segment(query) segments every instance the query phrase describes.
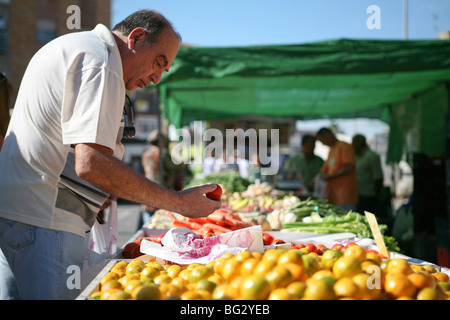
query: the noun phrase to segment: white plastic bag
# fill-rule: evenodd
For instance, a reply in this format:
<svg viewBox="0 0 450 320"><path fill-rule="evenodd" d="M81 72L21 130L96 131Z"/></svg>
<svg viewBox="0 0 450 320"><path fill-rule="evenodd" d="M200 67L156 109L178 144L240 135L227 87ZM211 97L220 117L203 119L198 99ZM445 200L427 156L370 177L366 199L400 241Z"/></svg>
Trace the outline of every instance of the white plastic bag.
<svg viewBox="0 0 450 320"><path fill-rule="evenodd" d="M327 182L324 180L320 178L320 175L316 175L314 185L314 197L318 199L327 199Z"/></svg>
<svg viewBox="0 0 450 320"><path fill-rule="evenodd" d="M105 210L106 217L105 218L105 224L101 224L96 220L91 230L87 235L85 241L85 254L82 275L82 287L85 288L101 271L104 267L107 259L111 259L115 257L117 251L118 233L118 214L117 201L113 200L110 207Z"/></svg>

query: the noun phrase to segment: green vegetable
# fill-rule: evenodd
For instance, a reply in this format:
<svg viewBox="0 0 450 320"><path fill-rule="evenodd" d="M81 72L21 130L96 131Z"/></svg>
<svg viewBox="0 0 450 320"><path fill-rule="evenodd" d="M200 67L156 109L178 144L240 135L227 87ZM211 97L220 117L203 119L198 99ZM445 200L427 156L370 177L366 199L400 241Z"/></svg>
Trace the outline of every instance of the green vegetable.
<svg viewBox="0 0 450 320"><path fill-rule="evenodd" d="M219 184L223 187L230 192L244 192L250 184L250 181L246 179L241 177L238 172L232 171L226 171L222 172L212 173L205 176L196 176L187 184L185 188L188 188L200 185L213 183L215 184Z"/></svg>
<svg viewBox="0 0 450 320"><path fill-rule="evenodd" d="M342 214L343 210L330 204L325 204L321 202L314 201L314 203L310 203L309 208L313 205L319 207L309 215L311 222L302 222L304 216L300 218L297 214L297 221L283 224L283 232L311 232L328 234L329 233L341 233L348 232L353 233L360 238L369 238L374 239L368 222L366 216L356 212L349 211ZM392 251L400 251L397 240L392 237L384 235L387 230L387 225L379 224L380 230L384 238L385 243L388 249ZM304 208L308 206L300 206L297 204L296 208L302 207Z"/></svg>

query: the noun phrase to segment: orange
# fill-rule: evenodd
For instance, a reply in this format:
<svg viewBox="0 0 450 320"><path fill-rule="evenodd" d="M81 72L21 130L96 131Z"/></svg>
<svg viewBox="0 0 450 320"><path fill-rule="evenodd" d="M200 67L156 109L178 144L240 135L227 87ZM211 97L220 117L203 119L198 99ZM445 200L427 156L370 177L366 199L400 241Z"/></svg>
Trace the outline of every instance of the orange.
<svg viewBox="0 0 450 320"><path fill-rule="evenodd" d="M202 279L198 281L196 285L196 290L205 290L211 292L213 291L217 284L207 279Z"/></svg>
<svg viewBox="0 0 450 320"><path fill-rule="evenodd" d="M145 264L142 260L138 259L134 259L136 260L133 260L127 264L127 268L129 266L136 265L140 265L145 266Z"/></svg>
<svg viewBox="0 0 450 320"><path fill-rule="evenodd" d="M305 281L307 278L307 274L305 269L304 266L296 263L287 263L285 266L293 276L294 280L299 281Z"/></svg>
<svg viewBox="0 0 450 320"><path fill-rule="evenodd" d="M221 272L221 276L228 281L241 274L240 273L240 269L242 262L233 258L232 259L228 259L223 266Z"/></svg>
<svg viewBox="0 0 450 320"><path fill-rule="evenodd" d="M450 291L450 283L448 282L437 282L437 284L440 288L442 291L447 292L445 291Z"/></svg>
<svg viewBox="0 0 450 320"><path fill-rule="evenodd" d="M396 258L390 260L387 265L386 271L388 274L396 272L400 272L406 275L411 273L413 272L409 263L406 259L400 258Z"/></svg>
<svg viewBox="0 0 450 320"><path fill-rule="evenodd" d="M212 299L212 295L211 292L210 292L206 290L196 290L195 292L200 296L199 299L200 300L210 300Z"/></svg>
<svg viewBox="0 0 450 320"><path fill-rule="evenodd" d="M155 284L159 285L165 283L169 283L173 280L166 274L161 274L157 276L153 279L153 280Z"/></svg>
<svg viewBox="0 0 450 320"><path fill-rule="evenodd" d="M111 271L120 270L124 270L128 264L128 262L124 260L117 262L111 269Z"/></svg>
<svg viewBox="0 0 450 320"><path fill-rule="evenodd" d="M265 251L262 257L262 260L265 261L272 261L277 262L278 258L284 253L287 251L283 249L278 249L272 248L266 251Z"/></svg>
<svg viewBox="0 0 450 320"><path fill-rule="evenodd" d="M265 261L263 260L258 263L253 271L253 275L265 276L276 264L276 261L274 260L267 260Z"/></svg>
<svg viewBox="0 0 450 320"><path fill-rule="evenodd" d="M119 277L120 278L126 275L126 271L125 268L115 268L117 269L113 269L110 271L116 273Z"/></svg>
<svg viewBox="0 0 450 320"><path fill-rule="evenodd" d="M337 280L333 287L335 293L337 298L348 298L359 299L361 295L361 291L359 287L352 279L353 278L345 277L338 280Z"/></svg>
<svg viewBox="0 0 450 320"><path fill-rule="evenodd" d="M182 293L180 297L182 301L183 300L198 300L202 299L202 295L195 291L190 291L190 290Z"/></svg>
<svg viewBox="0 0 450 320"><path fill-rule="evenodd" d="M167 273L169 277L173 279L178 276L179 273L183 270L181 266L179 265L170 265L167 269Z"/></svg>
<svg viewBox="0 0 450 320"><path fill-rule="evenodd" d="M122 284L123 287L125 287L128 282L132 280L139 280L140 277L138 273L137 275L136 273L134 274L128 274L124 276L117 280Z"/></svg>
<svg viewBox="0 0 450 320"><path fill-rule="evenodd" d="M249 258L245 260L240 267L240 274L244 276L246 276L252 274L257 265L260 261L259 259L255 258Z"/></svg>
<svg viewBox="0 0 450 320"><path fill-rule="evenodd" d="M119 275L117 273L113 272L109 272L105 274L106 275L102 277L100 281L100 286L101 286L107 282L111 280L116 280L120 279Z"/></svg>
<svg viewBox="0 0 450 320"><path fill-rule="evenodd" d="M132 294L133 290L138 287L142 285L142 282L139 280L129 280L124 286L124 291L128 292L128 293Z"/></svg>
<svg viewBox="0 0 450 320"><path fill-rule="evenodd" d="M373 267L379 268L379 266L375 261L371 260L365 260L361 262L361 268L363 272L367 272L367 270L371 270L372 266Z"/></svg>
<svg viewBox="0 0 450 320"><path fill-rule="evenodd" d="M140 278L144 280L145 279L150 279L152 280L159 275L160 275L160 270L159 270L153 266L146 266L140 273Z"/></svg>
<svg viewBox="0 0 450 320"><path fill-rule="evenodd" d="M362 272L361 262L356 258L352 256L343 256L337 260L336 261L333 266L332 270L335 277L338 278L347 277L351 277L357 274Z"/></svg>
<svg viewBox="0 0 450 320"><path fill-rule="evenodd" d="M190 271L186 269L182 270L178 275L178 277L179 277L188 282L189 282L190 275Z"/></svg>
<svg viewBox="0 0 450 320"><path fill-rule="evenodd" d="M410 264L410 266L414 273L415 272L426 272L428 273L421 265L417 264Z"/></svg>
<svg viewBox="0 0 450 320"><path fill-rule="evenodd" d="M182 293L183 293L188 290L187 289L184 285L171 282L172 283L164 283L158 286L159 289L161 293L161 298L164 299L175 297L180 297Z"/></svg>
<svg viewBox="0 0 450 320"><path fill-rule="evenodd" d="M304 293L306 286L305 282L300 281L297 281L290 283L286 288L288 292L294 300L295 299L299 299L303 298Z"/></svg>
<svg viewBox="0 0 450 320"><path fill-rule="evenodd" d="M441 296L439 292L435 288L427 287L422 289L417 293L417 295L416 299L419 300L441 300Z"/></svg>
<svg viewBox="0 0 450 320"><path fill-rule="evenodd" d="M198 266L192 270L191 270L189 279L190 283L197 283L199 280L208 278L210 276L215 272L210 268L206 266L201 265L199 266Z"/></svg>
<svg viewBox="0 0 450 320"><path fill-rule="evenodd" d="M366 260L370 260L375 262L378 265L380 265L382 261L381 257L377 253L373 252L367 252L366 255Z"/></svg>
<svg viewBox="0 0 450 320"><path fill-rule="evenodd" d="M232 253L228 252L224 254L219 258L224 259L226 260L227 259L233 258L234 256Z"/></svg>
<svg viewBox="0 0 450 320"><path fill-rule="evenodd" d="M200 266L204 266L198 263L192 263L188 265L185 270L191 271L196 268Z"/></svg>
<svg viewBox="0 0 450 320"><path fill-rule="evenodd" d="M306 283L306 287L304 292L303 299L308 300L333 300L337 297L334 292L333 287L329 282L324 279L309 279Z"/></svg>
<svg viewBox="0 0 450 320"><path fill-rule="evenodd" d="M364 249L360 246L356 244L352 245L351 245L345 249L344 254L344 256L349 256L353 257L357 259L361 262L365 260L366 260L366 253Z"/></svg>
<svg viewBox="0 0 450 320"><path fill-rule="evenodd" d="M247 250L242 252L241 252L236 255L235 255L234 259L235 259L242 262L251 257L252 257L252 254L248 251Z"/></svg>
<svg viewBox="0 0 450 320"><path fill-rule="evenodd" d="M413 284L415 288L419 290L428 287L434 287L435 283L433 279L430 275L423 273L412 273L407 275L408 280Z"/></svg>
<svg viewBox="0 0 450 320"><path fill-rule="evenodd" d="M240 289L240 294L241 294L240 298L247 300L262 300L267 299L270 293L271 289L270 283L262 276L255 275L251 275L244 278L241 284Z"/></svg>
<svg viewBox="0 0 450 320"><path fill-rule="evenodd" d="M434 278L436 282L445 282L449 283L449 277L446 273L442 272L436 272L431 274L432 278Z"/></svg>
<svg viewBox="0 0 450 320"><path fill-rule="evenodd" d="M155 261L153 260L150 261L145 264L145 266L152 266L158 270L161 271L165 271L164 267Z"/></svg>
<svg viewBox="0 0 450 320"><path fill-rule="evenodd" d="M113 295L118 292L122 291L121 289L115 288L116 289L105 290L107 291L102 291L100 295L100 300L107 300Z"/></svg>
<svg viewBox="0 0 450 320"><path fill-rule="evenodd" d="M400 272L395 272L397 273L392 273L387 275L385 280L384 289L388 296L392 298L407 297L413 297L416 293L416 289L413 284L404 273Z"/></svg>
<svg viewBox="0 0 450 320"><path fill-rule="evenodd" d="M232 292L232 290L229 283L224 283L215 287L215 289L213 290L211 298L214 300L228 300L233 299Z"/></svg>
<svg viewBox="0 0 450 320"><path fill-rule="evenodd" d="M233 298L238 298L240 295L240 288L245 277L241 276L237 276L230 281L232 282L229 282L230 286L229 288L230 290L229 292Z"/></svg>
<svg viewBox="0 0 450 320"><path fill-rule="evenodd" d="M288 288L279 288L272 291L271 292L268 298L268 300L292 300L292 297L287 289Z"/></svg>
<svg viewBox="0 0 450 320"><path fill-rule="evenodd" d="M367 273L359 273L352 277L353 282L359 287L360 293L360 300L376 300L380 298L382 291L381 286L381 282L374 279Z"/></svg>
<svg viewBox="0 0 450 320"><path fill-rule="evenodd" d="M262 259L263 254L259 252L256 251L251 253L253 258L260 259Z"/></svg>
<svg viewBox="0 0 450 320"><path fill-rule="evenodd" d="M314 273L311 278L316 279L318 280L323 279L327 277L332 278L334 278L334 275L332 271L325 269L321 270L320 270Z"/></svg>
<svg viewBox="0 0 450 320"><path fill-rule="evenodd" d="M122 289L122 284L116 279L112 279L104 283L103 284L101 287L101 291L106 291L112 289Z"/></svg>
<svg viewBox="0 0 450 320"><path fill-rule="evenodd" d="M335 249L331 249L327 250L322 254L321 261L325 268L330 269L332 268L336 260L342 256L344 254L340 251Z"/></svg>
<svg viewBox="0 0 450 320"><path fill-rule="evenodd" d="M171 283L175 284L176 285L185 285L189 283L189 281L182 279L184 278L178 277L176 277L172 279Z"/></svg>
<svg viewBox="0 0 450 320"><path fill-rule="evenodd" d="M213 264L213 268L215 273L221 274L222 269L224 264L225 264L228 259L221 257Z"/></svg>
<svg viewBox="0 0 450 320"><path fill-rule="evenodd" d="M295 280L294 278L290 272L285 266L281 265L277 265L271 270L266 274L265 278L270 284L272 288L272 290L277 288L286 287L287 285Z"/></svg>
<svg viewBox="0 0 450 320"><path fill-rule="evenodd" d="M300 248L299 251L303 254L307 254L311 253L311 250L305 247L304 248Z"/></svg>
<svg viewBox="0 0 450 320"><path fill-rule="evenodd" d="M137 287L132 290L131 294L134 299L139 300L160 300L161 298L161 293L156 285L150 284L146 284L148 285L142 285Z"/></svg>
<svg viewBox="0 0 450 320"><path fill-rule="evenodd" d="M140 273L144 268L144 265L142 264L137 263L135 264L130 263L126 268L126 274Z"/></svg>
<svg viewBox="0 0 450 320"><path fill-rule="evenodd" d="M390 261L391 260L382 260L381 265L380 263L380 268L383 274L386 274L387 272L387 267Z"/></svg>
<svg viewBox="0 0 450 320"><path fill-rule="evenodd" d="M225 283L226 280L218 274L216 273L215 273L206 279L210 280L209 281L213 282L217 285L219 285Z"/></svg>
<svg viewBox="0 0 450 320"><path fill-rule="evenodd" d="M120 291L115 291L108 296L107 299L108 300L128 300L132 298L131 294L122 290L118 290Z"/></svg>
<svg viewBox="0 0 450 320"><path fill-rule="evenodd" d="M421 267L430 273L433 274L431 273L435 273L438 271L431 265L429 264L425 264Z"/></svg>
<svg viewBox="0 0 450 320"><path fill-rule="evenodd" d="M309 277L317 271L321 269L321 267L317 258L308 254L306 255L302 255L303 264L308 275Z"/></svg>
<svg viewBox="0 0 450 320"><path fill-rule="evenodd" d="M303 263L303 261L300 254L296 252L298 251L296 250L287 250L289 251L285 252L278 257L277 264L279 265L283 265L289 263L296 263L302 265Z"/></svg>

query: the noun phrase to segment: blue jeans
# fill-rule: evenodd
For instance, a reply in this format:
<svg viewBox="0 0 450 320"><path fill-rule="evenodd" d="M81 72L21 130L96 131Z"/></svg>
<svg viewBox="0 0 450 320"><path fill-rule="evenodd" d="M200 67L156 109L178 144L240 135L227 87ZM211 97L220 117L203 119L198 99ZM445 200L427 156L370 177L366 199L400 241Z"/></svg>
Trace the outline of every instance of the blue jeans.
<svg viewBox="0 0 450 320"><path fill-rule="evenodd" d="M5 219L0 217L0 300L18 299L27 300L71 300L76 298L80 292L81 275L84 251L84 238L71 233L41 228Z"/></svg>

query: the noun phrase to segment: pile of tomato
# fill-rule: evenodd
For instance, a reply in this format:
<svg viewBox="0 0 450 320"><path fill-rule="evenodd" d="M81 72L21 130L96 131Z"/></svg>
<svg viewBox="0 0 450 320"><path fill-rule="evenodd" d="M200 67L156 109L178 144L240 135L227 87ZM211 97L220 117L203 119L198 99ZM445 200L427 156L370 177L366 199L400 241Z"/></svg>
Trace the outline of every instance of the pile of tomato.
<svg viewBox="0 0 450 320"><path fill-rule="evenodd" d="M329 248L322 244L316 244L312 243L308 242L310 243L291 243L291 249L298 249L304 252L305 253L315 253L320 256L327 250L331 249L333 250L337 250L343 253L344 253L349 246L356 245L356 243L354 242L348 242L345 244L336 243L330 248ZM377 250L371 249L364 249L366 253L371 252L375 253L381 257L379 258L386 259L388 258L380 254Z"/></svg>

